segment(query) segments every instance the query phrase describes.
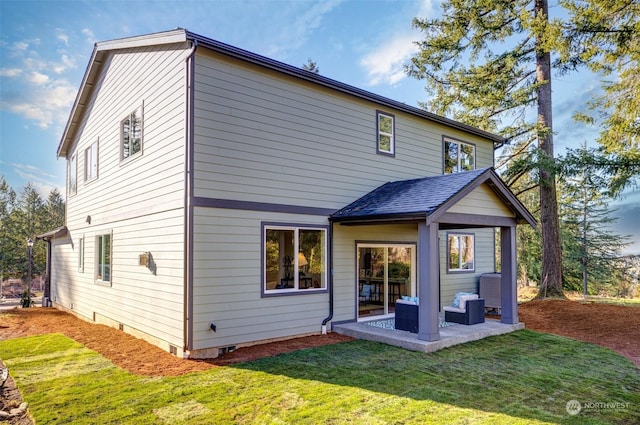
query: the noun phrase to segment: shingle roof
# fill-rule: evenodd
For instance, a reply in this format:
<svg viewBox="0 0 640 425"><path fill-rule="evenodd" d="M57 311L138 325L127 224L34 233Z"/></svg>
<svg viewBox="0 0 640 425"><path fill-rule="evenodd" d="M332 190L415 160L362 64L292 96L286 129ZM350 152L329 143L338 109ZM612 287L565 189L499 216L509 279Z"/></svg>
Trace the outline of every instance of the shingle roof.
<svg viewBox="0 0 640 425"><path fill-rule="evenodd" d="M377 188L345 207L331 215L330 220L338 222L381 219L389 220L396 219L424 219L438 210L450 201L455 201L469 190L485 181L490 180L503 199L517 211L519 216L529 216L528 212L502 182L491 168L484 168L471 171L387 183Z"/></svg>

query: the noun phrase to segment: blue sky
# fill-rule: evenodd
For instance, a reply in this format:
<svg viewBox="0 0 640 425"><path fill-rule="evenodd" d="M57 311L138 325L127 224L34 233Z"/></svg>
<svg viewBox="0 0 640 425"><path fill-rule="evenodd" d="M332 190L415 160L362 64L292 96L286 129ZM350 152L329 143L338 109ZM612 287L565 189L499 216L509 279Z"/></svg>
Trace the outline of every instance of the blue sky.
<svg viewBox="0 0 640 425"><path fill-rule="evenodd" d="M371 1L337 0L311 1L304 0L222 1L58 1L0 0L0 171L15 191L20 192L27 182L32 182L44 197L54 187L64 194L65 176L65 160L56 158L56 150L95 42L167 30L179 27L299 67L310 57L318 63L321 75L415 106L426 98L422 83L403 74L403 65L415 50L413 43L421 34L410 26L413 17L435 17L439 12L439 0ZM583 72L554 80L554 122L556 153L595 139L594 131L571 121L572 113L581 108L598 84L592 75ZM640 191L634 191L616 204L620 220L615 229L618 233L635 234L633 252L640 252Z"/></svg>

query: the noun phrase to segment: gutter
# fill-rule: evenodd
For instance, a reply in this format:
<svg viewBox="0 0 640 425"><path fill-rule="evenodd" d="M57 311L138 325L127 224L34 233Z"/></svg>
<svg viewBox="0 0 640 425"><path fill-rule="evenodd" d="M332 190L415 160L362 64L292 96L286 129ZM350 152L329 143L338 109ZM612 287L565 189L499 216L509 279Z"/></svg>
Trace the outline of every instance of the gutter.
<svg viewBox="0 0 640 425"><path fill-rule="evenodd" d="M330 225L328 239L328 255L329 263L328 261L329 273L329 315L323 320L321 328L321 332L323 335L327 333L326 324L333 318L334 308L334 301L333 278L333 229L334 223L330 221Z"/></svg>
<svg viewBox="0 0 640 425"><path fill-rule="evenodd" d="M183 303L184 307L183 318L183 357L185 352L193 349L193 320L192 316L193 306L192 292L193 286L193 205L194 201L193 186L193 157L194 135L194 93L195 53L198 46L197 39L193 39L191 50L185 60L187 85L186 90L185 145L185 191L184 218L185 224L184 259L184 280Z"/></svg>

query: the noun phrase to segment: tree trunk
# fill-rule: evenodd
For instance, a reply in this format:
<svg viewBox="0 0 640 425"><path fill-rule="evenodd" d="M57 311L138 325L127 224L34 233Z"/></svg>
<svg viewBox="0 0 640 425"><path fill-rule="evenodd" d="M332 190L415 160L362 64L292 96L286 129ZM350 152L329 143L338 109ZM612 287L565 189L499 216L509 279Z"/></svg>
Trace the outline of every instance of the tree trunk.
<svg viewBox="0 0 640 425"><path fill-rule="evenodd" d="M538 145L542 153L540 169L540 212L542 236L542 273L538 298L555 297L563 297L562 276L562 255L560 238L554 162L552 115L551 64L550 53L542 45L543 34L538 34L536 40L537 49L536 58L536 78L538 83L543 83L537 88L538 127ZM535 16L544 16L548 21L548 0L535 0Z"/></svg>

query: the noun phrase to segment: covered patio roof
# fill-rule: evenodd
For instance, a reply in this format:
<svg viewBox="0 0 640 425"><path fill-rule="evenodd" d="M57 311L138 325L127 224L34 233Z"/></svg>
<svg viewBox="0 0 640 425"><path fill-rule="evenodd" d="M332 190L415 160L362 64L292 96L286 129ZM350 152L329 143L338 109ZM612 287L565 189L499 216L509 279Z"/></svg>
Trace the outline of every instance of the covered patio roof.
<svg viewBox="0 0 640 425"><path fill-rule="evenodd" d="M346 225L358 225L393 222L421 221L434 222L439 221L449 208L459 201L480 185L486 183L508 208L513 211L515 219L518 224L523 224L527 223L535 227L536 221L526 208L509 189L496 173L492 167L463 172L387 183L375 189L357 200L331 215L329 220ZM488 223L479 223L485 227Z"/></svg>

